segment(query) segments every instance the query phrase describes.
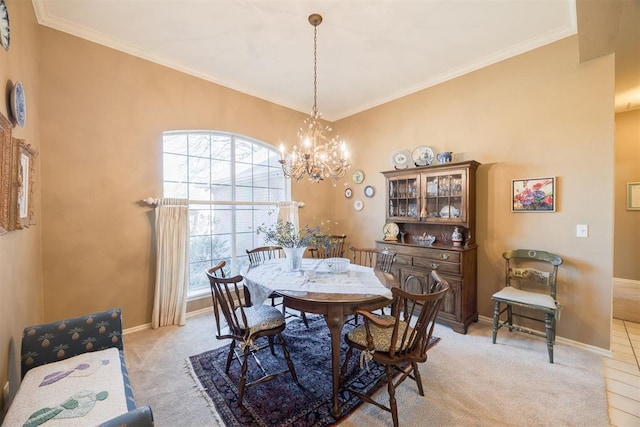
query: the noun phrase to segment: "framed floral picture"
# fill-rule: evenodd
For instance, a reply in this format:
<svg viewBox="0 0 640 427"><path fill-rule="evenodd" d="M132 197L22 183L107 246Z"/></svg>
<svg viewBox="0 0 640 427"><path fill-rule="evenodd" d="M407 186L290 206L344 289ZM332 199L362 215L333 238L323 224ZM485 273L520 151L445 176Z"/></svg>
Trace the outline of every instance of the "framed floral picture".
<svg viewBox="0 0 640 427"><path fill-rule="evenodd" d="M22 229L31 225L35 224L34 205L35 160L37 153L32 147L23 140L13 138L13 143L16 154L14 172L13 176L14 182L12 190L12 203L11 221L16 229Z"/></svg>
<svg viewBox="0 0 640 427"><path fill-rule="evenodd" d="M555 177L547 177L543 178L532 178L512 180L512 212L555 212L556 206L556 200Z"/></svg>

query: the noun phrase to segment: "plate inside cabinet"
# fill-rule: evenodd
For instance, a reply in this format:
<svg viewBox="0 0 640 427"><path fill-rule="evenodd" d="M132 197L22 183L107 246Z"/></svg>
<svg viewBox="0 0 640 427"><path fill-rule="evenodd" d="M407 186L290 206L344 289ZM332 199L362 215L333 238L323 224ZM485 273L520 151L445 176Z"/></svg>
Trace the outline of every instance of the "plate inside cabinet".
<svg viewBox="0 0 640 427"><path fill-rule="evenodd" d="M360 211L363 209L364 205L364 203L360 200L355 200L354 203L354 208L356 211Z"/></svg>
<svg viewBox="0 0 640 427"><path fill-rule="evenodd" d="M411 153L407 150L399 150L394 152L393 152L390 159L393 166L400 169L409 167L411 162Z"/></svg>
<svg viewBox="0 0 640 427"><path fill-rule="evenodd" d="M418 166L426 166L430 165L433 161L434 157L434 152L432 148L427 146L419 146L413 151L412 156L413 162Z"/></svg>
<svg viewBox="0 0 640 427"><path fill-rule="evenodd" d="M24 90L22 84L18 81L13 88L11 92L11 109L13 117L17 125L22 128L25 126L26 118L26 107Z"/></svg>
<svg viewBox="0 0 640 427"><path fill-rule="evenodd" d="M371 198L374 196L375 192L374 186L368 185L364 188L364 195L369 198Z"/></svg>
<svg viewBox="0 0 640 427"><path fill-rule="evenodd" d="M346 188L344 192L345 197L349 199L350 198L352 197L353 193L352 189L350 188Z"/></svg>

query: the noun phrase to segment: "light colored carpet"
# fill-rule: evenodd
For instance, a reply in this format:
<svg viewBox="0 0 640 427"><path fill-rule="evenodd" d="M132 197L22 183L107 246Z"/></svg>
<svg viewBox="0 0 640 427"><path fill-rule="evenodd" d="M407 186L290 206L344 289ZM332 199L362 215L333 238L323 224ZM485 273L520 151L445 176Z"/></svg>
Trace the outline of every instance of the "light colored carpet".
<svg viewBox="0 0 640 427"><path fill-rule="evenodd" d="M413 381L407 380L398 388L397 395L400 408L400 424L404 426L432 425L445 426L609 426L602 356L590 351L558 343L555 347L555 364L548 364L545 339L500 330L496 346L491 343L491 326L486 324L472 324L467 335L458 334L445 326L437 325L435 334L443 339L429 353L429 360L420 367L426 396L420 396ZM152 406L157 426L216 426L217 422L185 367L185 358L221 345L214 337L214 321L212 312L190 317L186 327L170 327L136 332L124 336L125 353L137 404ZM372 405L364 404L342 422L340 426L392 426L390 415ZM386 387L376 395L382 400L387 401Z"/></svg>

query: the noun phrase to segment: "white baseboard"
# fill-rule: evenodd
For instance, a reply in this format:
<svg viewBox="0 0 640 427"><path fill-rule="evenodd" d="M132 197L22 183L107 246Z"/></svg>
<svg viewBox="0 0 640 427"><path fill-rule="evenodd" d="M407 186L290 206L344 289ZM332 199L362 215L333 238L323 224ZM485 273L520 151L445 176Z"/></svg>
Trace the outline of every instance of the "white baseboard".
<svg viewBox="0 0 640 427"><path fill-rule="evenodd" d="M152 323L148 323L128 328L123 331L123 335L125 335L143 330L152 328ZM202 309L189 312L186 315L187 318L197 315L212 311L214 307L210 306Z"/></svg>
<svg viewBox="0 0 640 427"><path fill-rule="evenodd" d="M604 357L612 358L613 355L611 351L598 347L579 342L558 336L556 336L556 341L560 343L568 345L573 347L578 348L584 349L598 354ZM493 319L485 316L479 315L479 323L493 325Z"/></svg>

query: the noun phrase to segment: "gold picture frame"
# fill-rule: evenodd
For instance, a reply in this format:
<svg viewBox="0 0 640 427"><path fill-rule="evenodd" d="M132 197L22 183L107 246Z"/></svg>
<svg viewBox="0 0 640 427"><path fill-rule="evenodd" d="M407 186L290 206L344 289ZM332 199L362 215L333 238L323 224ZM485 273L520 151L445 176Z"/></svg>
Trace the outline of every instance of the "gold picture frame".
<svg viewBox="0 0 640 427"><path fill-rule="evenodd" d="M628 182L627 185L627 210L640 210L640 182Z"/></svg>
<svg viewBox="0 0 640 427"><path fill-rule="evenodd" d="M11 202L11 222L16 229L22 229L35 224L34 205L35 167L35 160L37 153L32 147L23 140L13 138L13 146L16 153L14 166L13 184Z"/></svg>
<svg viewBox="0 0 640 427"><path fill-rule="evenodd" d="M11 122L0 113L0 236L15 228L11 221L11 210L12 181L12 174L15 161L15 153L12 138L12 127Z"/></svg>

